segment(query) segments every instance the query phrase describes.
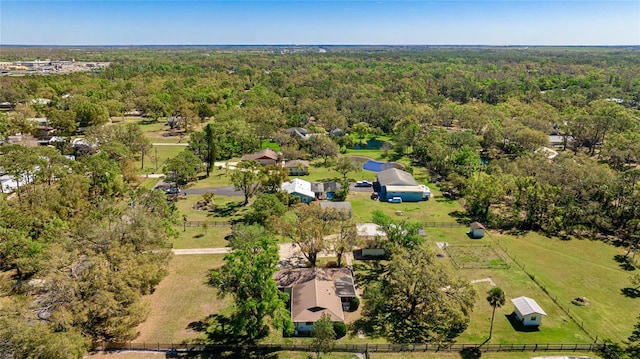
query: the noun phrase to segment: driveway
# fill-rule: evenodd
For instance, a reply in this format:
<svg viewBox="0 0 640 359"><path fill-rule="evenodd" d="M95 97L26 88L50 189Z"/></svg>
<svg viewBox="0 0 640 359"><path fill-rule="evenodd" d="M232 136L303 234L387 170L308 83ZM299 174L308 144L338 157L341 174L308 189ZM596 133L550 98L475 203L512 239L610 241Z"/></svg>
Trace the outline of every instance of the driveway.
<svg viewBox="0 0 640 359"><path fill-rule="evenodd" d="M279 265L286 268L301 267L306 263L306 259L298 247L298 246L293 243L279 243L279 256L280 258ZM230 252L232 248L226 247L220 248L204 248L182 249L172 249L173 254L178 255L218 254L225 254ZM329 251L324 251L318 254L317 258L330 257L334 257L337 255L331 250ZM351 266L353 261L353 253L349 252L344 255L345 263L349 266Z"/></svg>
<svg viewBox="0 0 640 359"><path fill-rule="evenodd" d="M227 196L244 196L244 193L241 191L236 191L233 186L227 186L223 187L211 188L189 189L182 189L181 192L187 195L200 195L211 192L215 193L216 195Z"/></svg>

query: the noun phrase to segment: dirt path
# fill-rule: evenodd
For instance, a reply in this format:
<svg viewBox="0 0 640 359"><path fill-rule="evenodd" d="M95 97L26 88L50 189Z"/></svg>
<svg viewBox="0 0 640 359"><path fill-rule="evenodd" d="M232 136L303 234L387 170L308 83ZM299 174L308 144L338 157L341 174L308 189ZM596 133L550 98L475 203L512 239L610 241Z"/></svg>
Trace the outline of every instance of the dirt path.
<svg viewBox="0 0 640 359"><path fill-rule="evenodd" d="M178 146L187 147L190 145L187 143L152 143L153 146Z"/></svg>
<svg viewBox="0 0 640 359"><path fill-rule="evenodd" d="M496 287L496 284L491 277L488 277L486 278L475 280L470 281L471 284L483 282L488 282L492 287Z"/></svg>
<svg viewBox="0 0 640 359"><path fill-rule="evenodd" d="M172 249L173 254L178 255L188 255L211 254L226 254L230 252L232 248L224 247L222 248L202 248L180 249Z"/></svg>

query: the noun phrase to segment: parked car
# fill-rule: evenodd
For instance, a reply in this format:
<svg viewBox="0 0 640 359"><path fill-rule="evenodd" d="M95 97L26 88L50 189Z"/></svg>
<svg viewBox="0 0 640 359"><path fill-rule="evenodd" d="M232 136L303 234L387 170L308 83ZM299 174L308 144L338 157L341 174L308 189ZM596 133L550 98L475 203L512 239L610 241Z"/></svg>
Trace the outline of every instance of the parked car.
<svg viewBox="0 0 640 359"><path fill-rule="evenodd" d="M374 184L366 180L362 180L364 181L357 181L355 186L358 187L372 187L373 185Z"/></svg>
<svg viewBox="0 0 640 359"><path fill-rule="evenodd" d="M177 187L171 187L165 191L165 194L170 195L179 195L181 192L179 188Z"/></svg>
<svg viewBox="0 0 640 359"><path fill-rule="evenodd" d="M389 198L388 201L390 203L402 203L402 198L400 197L391 197L393 198Z"/></svg>

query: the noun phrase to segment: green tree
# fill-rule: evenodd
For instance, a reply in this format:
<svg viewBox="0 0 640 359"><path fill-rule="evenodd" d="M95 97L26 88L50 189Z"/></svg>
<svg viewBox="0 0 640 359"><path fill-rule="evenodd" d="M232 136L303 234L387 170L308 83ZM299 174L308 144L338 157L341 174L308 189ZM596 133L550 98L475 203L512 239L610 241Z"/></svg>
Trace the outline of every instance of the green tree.
<svg viewBox="0 0 640 359"><path fill-rule="evenodd" d="M465 182L465 187L462 193L467 204L470 215L479 220L486 220L490 218L490 209L492 205L499 203L503 200L507 192L509 185L505 176L495 175L490 175L484 172L478 172L469 177Z"/></svg>
<svg viewBox="0 0 640 359"><path fill-rule="evenodd" d="M364 122L360 122L355 124L354 124L351 129L357 135L359 140L360 140L360 144L372 131L372 130L368 123Z"/></svg>
<svg viewBox="0 0 640 359"><path fill-rule="evenodd" d="M338 159L334 167L335 171L343 175L343 179L347 179L347 174L351 172L357 172L361 171L361 167L356 164L351 158L343 156L338 158Z"/></svg>
<svg viewBox="0 0 640 359"><path fill-rule="evenodd" d="M188 150L184 150L175 157L167 160L163 170L166 175L168 180L176 183L182 185L195 180L200 170L202 164L201 160L190 151Z"/></svg>
<svg viewBox="0 0 640 359"><path fill-rule="evenodd" d="M338 213L339 229L341 230L335 236L333 247L337 257L337 263L338 267L342 267L342 261L345 253L351 252L356 244L357 238L357 228L355 222L351 219L347 213Z"/></svg>
<svg viewBox="0 0 640 359"><path fill-rule="evenodd" d="M330 137L326 136L319 135L317 136L312 136L307 142L310 154L315 158L319 157L323 158L325 165L328 159L335 157L339 154L339 147Z"/></svg>
<svg viewBox="0 0 640 359"><path fill-rule="evenodd" d="M460 278L452 278L444 267L436 262L436 257L433 252L425 247L410 249L397 247L379 282L370 283L364 292L365 304L363 314L370 322L377 334L383 335L394 342L405 343L445 343L450 342L466 329L476 296L475 291L468 281Z"/></svg>
<svg viewBox="0 0 640 359"><path fill-rule="evenodd" d="M60 110L55 108L51 108L47 113L47 118L50 125L52 127L56 130L56 135L68 136L76 132L78 125L76 121L76 115L74 111L70 110Z"/></svg>
<svg viewBox="0 0 640 359"><path fill-rule="evenodd" d="M253 197L258 191L260 186L261 170L261 165L255 160L241 161L232 172L230 176L231 181L236 191L242 191L244 195L244 201L241 205L245 206L249 203L249 199Z"/></svg>
<svg viewBox="0 0 640 359"><path fill-rule="evenodd" d="M245 216L245 221L250 224L259 224L265 226L267 226L271 218L276 217L281 217L286 212L287 208L278 197L276 194L264 193L258 195L255 200L250 206L249 211Z"/></svg>
<svg viewBox="0 0 640 359"><path fill-rule="evenodd" d="M8 137L11 133L11 126L9 118L5 113L0 113L0 141L5 142L8 138Z"/></svg>
<svg viewBox="0 0 640 359"><path fill-rule="evenodd" d="M211 273L211 283L220 290L219 296L233 295L235 310L231 317L232 333L235 338L244 338L243 341L251 343L267 334L269 329L269 324L278 329L284 329L288 332L292 331L293 325L285 305L288 296L279 290L273 278L279 259L279 247L276 240L264 232L257 236L244 236L242 241L232 241L233 252L225 255L225 264L222 268ZM267 318L271 319L268 323Z"/></svg>
<svg viewBox="0 0 640 359"><path fill-rule="evenodd" d="M268 165L262 167L260 170L261 179L260 177L260 186L259 191L263 193L277 193L281 188L281 184L289 180L289 173L288 169L283 167L279 165Z"/></svg>
<svg viewBox="0 0 640 359"><path fill-rule="evenodd" d="M99 126L109 122L109 115L107 110L102 106L94 103L88 102L81 102L71 107L76 116L76 121L79 127L85 128L91 126Z"/></svg>
<svg viewBox="0 0 640 359"><path fill-rule="evenodd" d="M335 210L326 210L315 204L300 204L296 205L293 209L293 217L288 220L280 218L275 225L280 234L289 238L299 247L303 255L309 262L312 268L316 266L318 253L328 249L330 244L326 237L334 232L334 224L339 215Z"/></svg>
<svg viewBox="0 0 640 359"><path fill-rule="evenodd" d="M492 306L492 313L490 330L489 339L491 339L496 308L501 307L505 304L505 294L502 289L498 287L494 287L487 292L487 298L488 303Z"/></svg>
<svg viewBox="0 0 640 359"><path fill-rule="evenodd" d="M321 353L326 354L330 353L334 349L336 334L334 330L333 323L329 314L323 313L320 319L313 324L311 334L313 338L312 345L316 353L316 357L320 359Z"/></svg>
<svg viewBox="0 0 640 359"><path fill-rule="evenodd" d="M386 251L393 251L395 247L399 247L411 249L419 248L424 239L419 233L420 227L418 223L412 223L405 220L398 221L393 219L379 210L372 211L372 222L376 224L385 232L387 239L385 242Z"/></svg>
<svg viewBox="0 0 640 359"><path fill-rule="evenodd" d="M8 145L10 146L5 146L0 149L1 156L0 157L0 168L15 181L19 200L22 201L21 187L35 179L35 174L44 164L44 160L39 157L35 148L30 148L18 145Z"/></svg>

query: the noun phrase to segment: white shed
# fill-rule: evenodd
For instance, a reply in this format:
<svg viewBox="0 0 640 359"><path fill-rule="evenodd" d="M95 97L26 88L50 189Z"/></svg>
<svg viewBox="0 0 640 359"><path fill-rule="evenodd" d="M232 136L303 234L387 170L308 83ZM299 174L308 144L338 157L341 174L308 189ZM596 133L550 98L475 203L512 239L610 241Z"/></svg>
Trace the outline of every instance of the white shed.
<svg viewBox="0 0 640 359"><path fill-rule="evenodd" d="M547 315L545 311L541 308L535 300L527 297L522 296L511 300L514 305L514 313L517 319L521 322L523 326L539 326L541 323L541 319L543 315Z"/></svg>

